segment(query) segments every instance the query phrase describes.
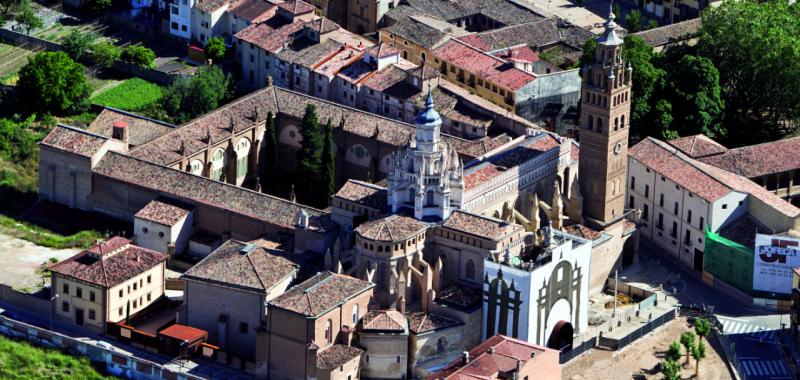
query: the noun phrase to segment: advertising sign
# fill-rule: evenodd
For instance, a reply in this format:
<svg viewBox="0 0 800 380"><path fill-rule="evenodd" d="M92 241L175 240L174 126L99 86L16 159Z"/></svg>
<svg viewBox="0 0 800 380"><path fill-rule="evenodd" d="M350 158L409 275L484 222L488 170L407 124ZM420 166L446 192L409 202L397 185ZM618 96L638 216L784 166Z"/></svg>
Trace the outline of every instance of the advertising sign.
<svg viewBox="0 0 800 380"><path fill-rule="evenodd" d="M756 234L755 243L754 268L753 279L753 289L757 291L771 292L778 294L786 294L791 293L793 272L791 268L800 267L800 239L781 236Z"/></svg>

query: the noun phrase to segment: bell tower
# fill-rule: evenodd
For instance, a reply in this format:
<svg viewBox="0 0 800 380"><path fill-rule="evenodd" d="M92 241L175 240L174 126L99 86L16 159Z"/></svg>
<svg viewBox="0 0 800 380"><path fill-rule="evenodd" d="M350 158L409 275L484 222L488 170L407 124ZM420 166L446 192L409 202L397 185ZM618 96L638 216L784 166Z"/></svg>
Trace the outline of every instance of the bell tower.
<svg viewBox="0 0 800 380"><path fill-rule="evenodd" d="M579 181L584 200L583 211L586 222L593 227L602 229L616 221L623 215L627 168L627 159L630 113L632 67L623 63L621 54L623 41L615 32L617 25L614 20L615 16L610 10L604 32L597 40L596 54L590 66L584 66L582 74L581 114L579 169Z"/></svg>

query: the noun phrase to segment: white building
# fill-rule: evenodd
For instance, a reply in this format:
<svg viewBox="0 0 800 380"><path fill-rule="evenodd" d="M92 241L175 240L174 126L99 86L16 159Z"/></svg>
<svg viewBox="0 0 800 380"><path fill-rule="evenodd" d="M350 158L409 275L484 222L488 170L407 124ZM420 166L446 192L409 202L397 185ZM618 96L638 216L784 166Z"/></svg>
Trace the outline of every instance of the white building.
<svg viewBox="0 0 800 380"><path fill-rule="evenodd" d="M544 242L531 250L523 249L523 244L508 247L502 252L493 252L484 262L484 289L482 339L501 334L558 349L571 345L573 336L586 330L588 326L589 275L591 256L591 242L546 226Z"/></svg>
<svg viewBox="0 0 800 380"><path fill-rule="evenodd" d="M391 169L388 178L388 199L393 212L397 212L400 208L411 206L414 210L414 217L419 220L430 217L441 220L447 219L452 211L461 207L462 195L464 187L463 166L455 149L441 141L440 135L441 119L438 113L434 110L432 97L429 92L424 109L415 119L416 129L415 141L392 156L390 165Z"/></svg>
<svg viewBox="0 0 800 380"><path fill-rule="evenodd" d="M192 13L196 0L174 0L169 4L170 26L170 33L175 36L182 38L189 39L192 37L191 20L192 22Z"/></svg>
<svg viewBox="0 0 800 380"><path fill-rule="evenodd" d="M697 161L667 143L648 137L630 149L628 160L627 208L641 210L641 225L639 229L642 236L651 240L660 247L696 270L702 271L706 228L715 233L731 222L748 213L766 226L777 231L784 231L794 227L794 220L798 210L792 205L746 178Z"/></svg>

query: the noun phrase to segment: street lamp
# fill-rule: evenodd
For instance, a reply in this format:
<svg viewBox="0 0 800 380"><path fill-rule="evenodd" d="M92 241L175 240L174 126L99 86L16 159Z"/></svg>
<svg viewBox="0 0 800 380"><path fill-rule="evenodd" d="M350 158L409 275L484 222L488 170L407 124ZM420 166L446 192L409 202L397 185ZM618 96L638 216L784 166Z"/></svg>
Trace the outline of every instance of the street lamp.
<svg viewBox="0 0 800 380"><path fill-rule="evenodd" d="M55 308L56 308L54 300L55 300L60 297L58 296L60 295L56 294L54 296L50 298L51 304L50 323L50 331L53 331L53 323Z"/></svg>

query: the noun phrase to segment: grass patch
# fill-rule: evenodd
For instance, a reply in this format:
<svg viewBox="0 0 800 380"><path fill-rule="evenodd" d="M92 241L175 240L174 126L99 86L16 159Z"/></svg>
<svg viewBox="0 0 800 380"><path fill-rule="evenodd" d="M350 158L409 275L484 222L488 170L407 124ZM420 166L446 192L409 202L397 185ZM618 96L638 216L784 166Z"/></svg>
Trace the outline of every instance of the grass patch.
<svg viewBox="0 0 800 380"><path fill-rule="evenodd" d="M102 234L96 231L88 230L81 231L71 235L61 235L38 226L32 225L4 215L0 215L0 232L25 240L29 241L35 244L56 249L75 248L85 249L91 247L99 239L105 238Z"/></svg>
<svg viewBox="0 0 800 380"><path fill-rule="evenodd" d="M138 111L158 102L163 95L163 90L161 86L146 81L139 78L131 78L112 88L101 92L89 100L94 104L130 111Z"/></svg>
<svg viewBox="0 0 800 380"><path fill-rule="evenodd" d="M57 350L41 348L22 341L14 341L0 335L0 378L5 379L104 379L113 379L113 377L104 375L101 371L94 367L87 357L79 357L68 355Z"/></svg>

